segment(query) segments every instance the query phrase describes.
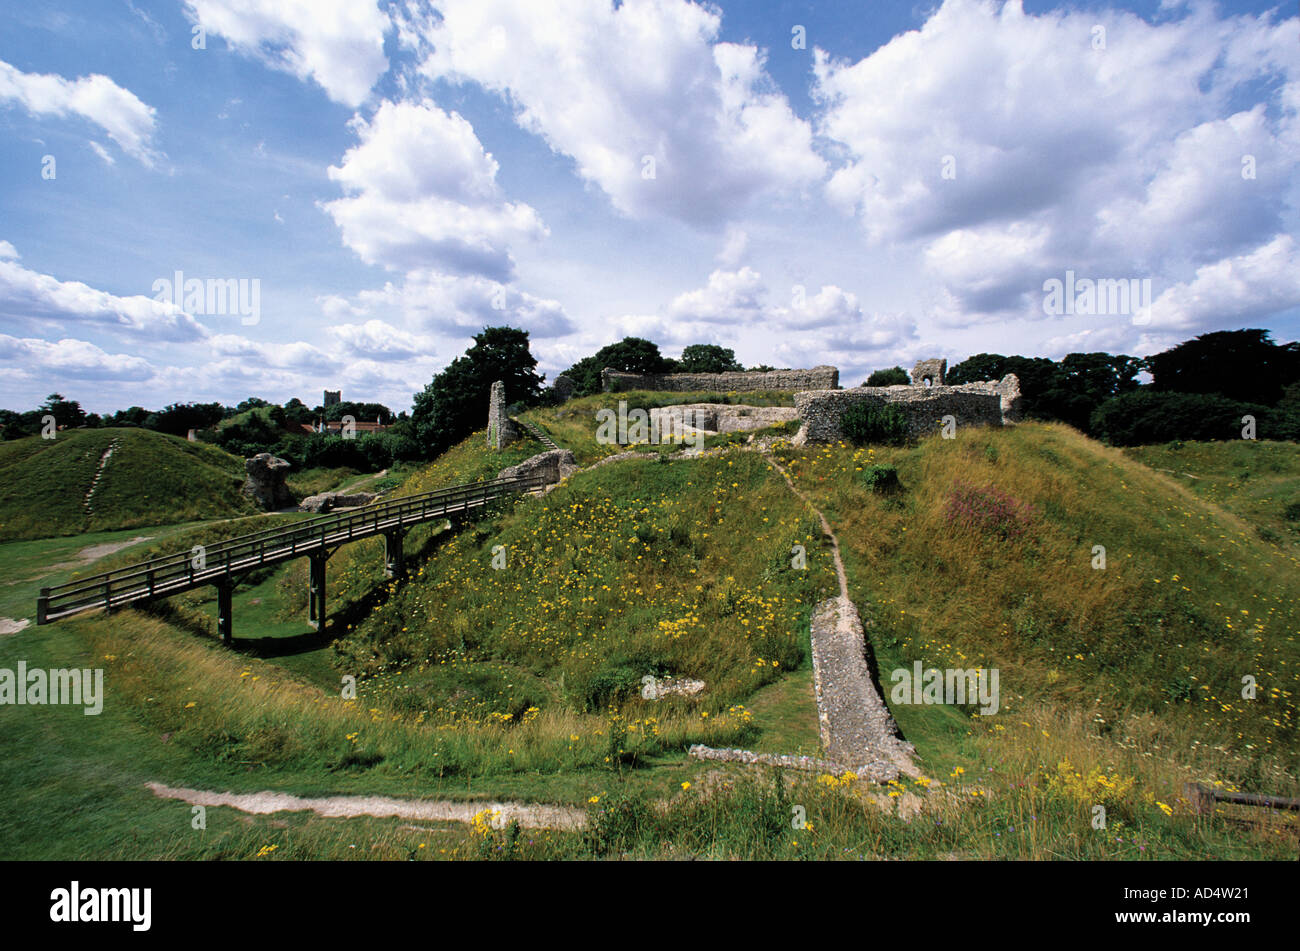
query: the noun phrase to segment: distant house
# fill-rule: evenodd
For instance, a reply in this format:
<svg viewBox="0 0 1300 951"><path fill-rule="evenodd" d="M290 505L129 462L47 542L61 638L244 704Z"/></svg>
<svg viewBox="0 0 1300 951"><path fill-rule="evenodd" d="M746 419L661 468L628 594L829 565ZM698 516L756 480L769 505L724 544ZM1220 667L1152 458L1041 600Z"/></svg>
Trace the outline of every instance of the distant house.
<svg viewBox="0 0 1300 951"><path fill-rule="evenodd" d="M385 431L388 427L377 419L373 421L355 421L352 428L356 434L380 432ZM340 434L343 430L345 423L340 420L330 420L328 421L318 421L315 428L309 431L328 434Z"/></svg>

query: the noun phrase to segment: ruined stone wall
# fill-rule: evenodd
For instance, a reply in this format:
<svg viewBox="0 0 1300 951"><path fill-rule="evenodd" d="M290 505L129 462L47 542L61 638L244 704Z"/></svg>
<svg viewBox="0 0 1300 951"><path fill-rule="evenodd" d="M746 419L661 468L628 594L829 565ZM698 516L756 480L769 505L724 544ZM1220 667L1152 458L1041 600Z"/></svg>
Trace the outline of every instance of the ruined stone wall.
<svg viewBox="0 0 1300 951"><path fill-rule="evenodd" d="M896 405L904 415L910 436L915 438L933 433L941 427L943 415L953 415L958 426L981 425L1003 425L1018 421L1020 398L1018 379L1009 373L1002 381L965 384L960 385L865 387L842 390L824 390L795 393L795 404L803 423L801 433L806 441L832 441L844 437L840 426L842 414L850 405L862 402Z"/></svg>
<svg viewBox="0 0 1300 951"><path fill-rule="evenodd" d="M519 438L518 428L507 415L504 385L502 381L492 383L490 397L487 436L488 445L495 449L500 449Z"/></svg>
<svg viewBox="0 0 1300 951"><path fill-rule="evenodd" d="M937 359L917 360L911 374L911 383L915 386L926 385L924 381L929 380L929 385L946 385L947 359Z"/></svg>
<svg viewBox="0 0 1300 951"><path fill-rule="evenodd" d="M497 475L496 479L513 478L541 475L548 484L556 483L580 469L571 450L556 449L540 453L518 464L501 470Z"/></svg>
<svg viewBox="0 0 1300 951"><path fill-rule="evenodd" d="M696 403L651 408L648 413L653 427L657 426L661 432L684 426L714 433L727 433L765 428L798 419L798 411L791 407L761 407L726 404Z"/></svg>
<svg viewBox="0 0 1300 951"><path fill-rule="evenodd" d="M839 386L838 369L831 366L819 366L809 369L716 373L637 374L605 368L602 372L602 389L606 392L623 392L631 390L732 392L737 391L833 389Z"/></svg>

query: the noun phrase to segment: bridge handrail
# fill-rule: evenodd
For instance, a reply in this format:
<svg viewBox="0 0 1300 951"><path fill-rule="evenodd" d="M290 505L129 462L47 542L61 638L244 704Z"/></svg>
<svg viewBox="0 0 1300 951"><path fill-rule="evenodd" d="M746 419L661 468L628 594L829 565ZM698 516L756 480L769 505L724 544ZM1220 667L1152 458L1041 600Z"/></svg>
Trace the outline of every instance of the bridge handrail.
<svg viewBox="0 0 1300 951"><path fill-rule="evenodd" d="M285 547L296 548L298 541L333 538L346 529L349 538L354 537L354 527L370 521L376 528L366 536L378 534L379 523L408 514L413 509L425 510L432 506L444 506L458 501L487 500L511 493L503 491L493 494L493 489L525 491L546 484L542 476L532 475L467 483L370 504L358 510L306 519L291 526L269 529L223 540L204 548L206 567L199 572L207 572L225 565L228 570L236 552L267 554L267 542L284 542L269 552L274 555ZM184 575L193 576L191 551L159 557L50 587L41 593L50 600L66 601L83 592L142 578L147 578L151 586L166 583Z"/></svg>

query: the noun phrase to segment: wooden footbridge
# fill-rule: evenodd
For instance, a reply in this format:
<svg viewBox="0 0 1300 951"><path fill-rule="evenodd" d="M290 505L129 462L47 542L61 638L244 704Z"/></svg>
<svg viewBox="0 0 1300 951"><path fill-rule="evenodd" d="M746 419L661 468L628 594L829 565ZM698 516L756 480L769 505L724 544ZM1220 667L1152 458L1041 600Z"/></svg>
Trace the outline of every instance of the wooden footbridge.
<svg viewBox="0 0 1300 951"><path fill-rule="evenodd" d="M290 527L251 533L56 586L41 589L37 606L37 624L43 624L98 607L109 610L160 599L208 585L216 587L218 594L218 630L225 644L232 642L232 591L239 578L250 570L306 556L310 565L309 622L318 630L324 630L326 615L326 561L343 544L378 535L385 537L385 571L390 578L403 573L403 538L412 526L434 520L463 518L485 507L494 500L542 488L548 483L542 475L534 475L463 484L436 491L377 502L352 511L306 519Z"/></svg>

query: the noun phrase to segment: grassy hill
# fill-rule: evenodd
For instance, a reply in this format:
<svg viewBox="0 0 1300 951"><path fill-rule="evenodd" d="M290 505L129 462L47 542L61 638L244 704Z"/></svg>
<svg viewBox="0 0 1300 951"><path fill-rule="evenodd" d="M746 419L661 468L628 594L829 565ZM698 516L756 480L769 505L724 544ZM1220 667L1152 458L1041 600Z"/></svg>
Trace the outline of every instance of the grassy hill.
<svg viewBox="0 0 1300 951"><path fill-rule="evenodd" d="M638 409L694 403L740 404L758 406L794 406L793 391L767 391L736 393L712 392L669 393L656 391L630 391L621 393L602 393L570 400L556 407L540 407L525 411L520 418L536 425L551 436L560 446L573 451L578 462L587 465L632 447L601 443L596 440L598 411L609 409L617 413L621 403L625 403L628 412ZM734 440L731 436L715 436L708 439L707 446ZM679 451L685 446L679 444L665 446L663 451ZM749 433L735 435L746 439ZM642 446L648 450L656 447Z"/></svg>
<svg viewBox="0 0 1300 951"><path fill-rule="evenodd" d="M1285 442L1236 440L1223 442L1178 442L1125 449L1127 455L1170 477L1198 495L1249 521L1263 540L1278 543L1300 544L1300 445Z"/></svg>
<svg viewBox="0 0 1300 951"><path fill-rule="evenodd" d="M213 447L142 429L110 428L66 431L49 440L33 437L0 443L0 540L39 538L252 513L254 506L239 493L244 477L242 460ZM99 483L93 482L109 447L114 448L104 465ZM84 505L93 483L89 514Z"/></svg>
<svg viewBox="0 0 1300 951"><path fill-rule="evenodd" d="M286 649L226 652L209 639L211 606L202 595L150 617L137 612L72 620L0 641L0 666L18 656L49 665L101 657L115 690L104 718L39 717L20 707L0 742L7 763L0 786L13 808L0 822L0 850L32 841L35 815L50 856L253 858L275 844L274 858L484 856L500 846L528 858L655 857L1293 858L1296 818L1245 813L1211 819L1190 816L1180 785L1188 779L1296 796L1300 573L1294 549L1269 542L1230 509L1241 497L1226 486L1222 506L1131 457L1059 425L1025 424L1010 430L966 430L905 448L783 447L775 455L838 533L854 599L862 609L886 700L896 666L996 666L1001 672L1001 711L987 718L956 707L891 705L925 775L883 789L828 775L773 777L688 758L691 742L783 752L817 752L807 653L807 609L833 589L830 562L814 514L759 455L738 450L697 460L623 462L580 473L546 495L510 501L454 535L428 528L408 541L411 578L384 582L378 541L344 546L329 562L331 610L341 640L332 648L265 621ZM538 833L511 847L495 833L455 825L421 830L399 820L330 821L296 813L286 821L211 808L209 836L188 835L188 808L140 792L146 780L235 791L511 798L573 805L588 811L587 833ZM492 453L480 432L405 483L402 493L490 475L540 448L529 441ZM236 638L258 636L256 609L302 619L302 566L292 565L236 597ZM588 405L532 413L581 458L614 450L594 443ZM702 693L650 702L638 690L645 675L705 680ZM864 482L872 465L895 465L903 489L879 494ZM343 700L338 689L344 674L360 677L357 700ZM811 827L791 829L790 803L805 806ZM809 570L792 568L792 545L806 545ZM1091 827L1094 805L1106 805L1107 829ZM1241 697L1244 676L1257 682L1254 700ZM79 837L92 813L98 840Z"/></svg>
<svg viewBox="0 0 1300 951"><path fill-rule="evenodd" d="M1002 671L1003 708L1010 716L1036 707L1083 718L1097 737L1120 748L1134 747L1243 782L1294 787L1300 688L1300 563L1294 550L1265 542L1241 519L1122 453L1100 445L1064 425L1026 424L1007 430L966 430L953 440L932 439L906 449L854 449L843 445L782 452L800 485L840 531L854 595L874 619L871 638L883 669L922 660L927 666L996 666ZM896 466L904 491L885 495L863 490L863 472L882 463ZM1258 683L1255 699L1242 698L1243 676ZM914 707L895 711L905 725L920 714ZM1265 459L1271 450L1259 443L1251 448ZM1097 546L1105 547L1105 568L1099 566Z"/></svg>

